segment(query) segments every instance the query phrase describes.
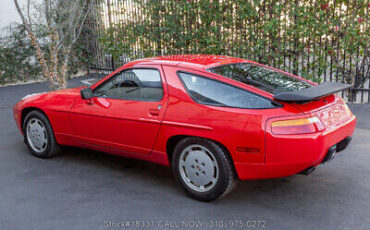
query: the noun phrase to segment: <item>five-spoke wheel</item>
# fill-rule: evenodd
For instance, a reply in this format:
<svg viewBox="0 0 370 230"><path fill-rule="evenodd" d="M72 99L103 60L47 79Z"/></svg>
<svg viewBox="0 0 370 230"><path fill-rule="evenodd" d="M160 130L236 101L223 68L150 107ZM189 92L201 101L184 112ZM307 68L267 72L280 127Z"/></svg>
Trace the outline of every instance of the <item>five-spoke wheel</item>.
<svg viewBox="0 0 370 230"><path fill-rule="evenodd" d="M25 142L30 152L34 155L41 158L47 158L52 156L56 154L61 150L55 139L53 131L48 119L43 113L37 110L33 110L27 114L24 120L23 127Z"/></svg>
<svg viewBox="0 0 370 230"><path fill-rule="evenodd" d="M218 177L218 165L216 160L211 151L203 146L199 145L190 145L183 150L180 156L179 167L181 176L185 183L190 187L196 191L201 192L208 191L214 187L217 181Z"/></svg>
<svg viewBox="0 0 370 230"><path fill-rule="evenodd" d="M223 147L212 141L205 139L193 137L189 137L182 140L178 143L173 153L172 162L173 171L177 179L187 194L196 199L203 201L208 201L213 200L225 195L235 187L237 180L232 163L227 152Z"/></svg>
<svg viewBox="0 0 370 230"><path fill-rule="evenodd" d="M28 142L31 148L36 152L40 153L44 151L46 149L48 142L47 132L45 127L42 122L42 121L37 118L31 118L27 124L26 129Z"/></svg>

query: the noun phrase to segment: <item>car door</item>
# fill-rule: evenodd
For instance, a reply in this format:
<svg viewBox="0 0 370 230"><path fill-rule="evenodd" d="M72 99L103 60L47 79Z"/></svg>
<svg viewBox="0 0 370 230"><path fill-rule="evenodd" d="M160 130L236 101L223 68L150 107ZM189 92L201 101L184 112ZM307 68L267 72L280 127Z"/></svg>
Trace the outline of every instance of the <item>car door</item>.
<svg viewBox="0 0 370 230"><path fill-rule="evenodd" d="M167 104L167 95L162 68L159 66L154 67L146 67L126 69L118 73L94 88L92 99L85 100L81 98L77 99L71 109L71 120L74 134L78 140L87 143L123 150L129 152L134 152L144 154L150 153L156 138Z"/></svg>

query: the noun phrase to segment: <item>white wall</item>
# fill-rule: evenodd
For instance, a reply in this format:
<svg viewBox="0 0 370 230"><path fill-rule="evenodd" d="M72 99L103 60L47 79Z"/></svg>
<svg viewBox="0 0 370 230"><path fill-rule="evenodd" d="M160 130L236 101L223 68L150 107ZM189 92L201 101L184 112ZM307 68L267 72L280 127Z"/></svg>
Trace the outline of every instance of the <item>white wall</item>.
<svg viewBox="0 0 370 230"><path fill-rule="evenodd" d="M7 31L4 31L3 29L4 27L9 26L12 22L16 22L20 23L21 21L14 4L14 0L0 0L0 36ZM19 4L20 4L21 8L24 8L27 2L27 0L18 0ZM31 0L36 2L40 0L38 0Z"/></svg>

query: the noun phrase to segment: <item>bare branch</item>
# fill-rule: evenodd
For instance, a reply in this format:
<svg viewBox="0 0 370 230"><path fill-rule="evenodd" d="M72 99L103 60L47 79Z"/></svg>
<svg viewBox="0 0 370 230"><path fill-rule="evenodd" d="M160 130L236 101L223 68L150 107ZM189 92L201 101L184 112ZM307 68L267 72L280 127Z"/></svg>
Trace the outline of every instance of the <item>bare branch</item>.
<svg viewBox="0 0 370 230"><path fill-rule="evenodd" d="M19 0L14 0L15 6L19 15L20 16L23 23L25 27L25 28L28 32L32 32L32 28L31 28L29 23L23 14L23 13L20 8L18 1ZM27 0L29 1L31 0Z"/></svg>
<svg viewBox="0 0 370 230"><path fill-rule="evenodd" d="M84 0L84 3L82 7L79 8L81 9L77 14L77 9L78 11L79 7L70 7L76 9L76 11L72 13L72 12L69 13L70 15L68 22L69 26L67 33L64 35L63 39L60 40L59 48L64 45L61 43L66 40L71 36L71 41L73 45L77 40L82 30L82 28L89 13L92 4L90 2L87 9L85 13L86 6L86 2Z"/></svg>
<svg viewBox="0 0 370 230"><path fill-rule="evenodd" d="M43 71L43 75L46 77L49 76L49 70L45 57L44 53L35 35L32 30L31 26L25 17L19 6L18 0L14 0L15 5L19 15L20 15L21 19L26 30L31 40L31 42L36 51L36 55L38 59Z"/></svg>
<svg viewBox="0 0 370 230"><path fill-rule="evenodd" d="M30 14L30 10L31 0L28 0L27 3L27 13L28 21L31 27L32 27L32 20Z"/></svg>
<svg viewBox="0 0 370 230"><path fill-rule="evenodd" d="M44 9L45 17L47 24L47 26L50 31L52 30L51 27L51 20L50 16L51 18L50 11L50 1L48 0L44 0L44 6L45 4Z"/></svg>
<svg viewBox="0 0 370 230"><path fill-rule="evenodd" d="M80 36L81 33L87 17L90 11L91 7L92 4L89 4L88 8L79 26L79 28L77 34L72 42L72 45L77 41Z"/></svg>

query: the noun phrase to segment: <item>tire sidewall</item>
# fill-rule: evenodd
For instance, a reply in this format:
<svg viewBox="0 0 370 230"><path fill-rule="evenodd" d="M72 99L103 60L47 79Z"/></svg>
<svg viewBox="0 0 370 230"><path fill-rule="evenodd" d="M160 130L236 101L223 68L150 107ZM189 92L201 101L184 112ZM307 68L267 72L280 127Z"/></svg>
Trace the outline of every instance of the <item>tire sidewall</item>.
<svg viewBox="0 0 370 230"><path fill-rule="evenodd" d="M51 150L54 140L53 132L49 122L45 115L38 111L32 111L26 115L23 125L24 139L24 140L30 152L34 155L41 158L45 158L49 157L49 152L50 154ZM28 122L33 118L36 118L40 120L43 124L46 130L46 132L48 140L47 146L45 150L41 152L38 152L34 151L30 144L28 140L27 133L27 126Z"/></svg>
<svg viewBox="0 0 370 230"><path fill-rule="evenodd" d="M172 168L176 179L183 189L189 196L198 200L205 201L210 201L218 198L222 196L226 190L229 182L229 178L233 176L232 170L230 167L230 163L222 148L214 142L200 138L192 137L181 140L174 149L174 153L172 159ZM187 147L193 144L202 145L212 152L212 154L216 160L218 165L218 177L217 181L215 185L211 190L204 192L199 192L192 189L183 181L179 168L179 160L182 151Z"/></svg>

